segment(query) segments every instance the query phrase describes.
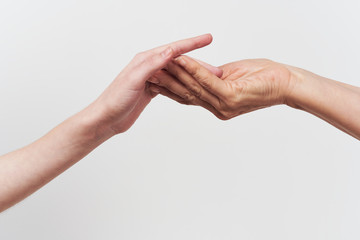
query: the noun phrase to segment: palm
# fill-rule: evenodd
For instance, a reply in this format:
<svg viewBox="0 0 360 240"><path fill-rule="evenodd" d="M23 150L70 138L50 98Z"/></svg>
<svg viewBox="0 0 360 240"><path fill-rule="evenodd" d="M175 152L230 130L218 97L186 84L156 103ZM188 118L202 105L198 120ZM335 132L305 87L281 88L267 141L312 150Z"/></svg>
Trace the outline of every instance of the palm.
<svg viewBox="0 0 360 240"><path fill-rule="evenodd" d="M139 99L139 101L134 105L132 104L134 103L129 101L129 105L128 103L126 107L124 104L124 109L129 108L133 110L129 112L128 111L127 115L123 116L113 127L116 132L119 133L127 131L134 123L144 109L150 102L153 96L152 96L150 92L144 90L141 92L135 93L133 97Z"/></svg>
<svg viewBox="0 0 360 240"><path fill-rule="evenodd" d="M282 85L286 85L290 77L287 68L276 63L265 59L254 59L252 60L244 60L227 64L220 67L223 71L221 79L227 82L229 94L234 94L242 99L238 102L241 112L248 112L257 109L273 105L282 103L283 99L282 98L283 94L280 90L284 89Z"/></svg>
<svg viewBox="0 0 360 240"><path fill-rule="evenodd" d="M222 73L221 78L211 72L196 61L186 56L182 56L175 59L175 63L168 63L167 70L172 76L164 76L159 80L158 85L163 87L160 93L173 99L181 103L199 105L209 110L219 118L224 120L232 118L238 115L276 104L280 104L285 102L285 98L289 91L290 73L288 66L265 59L255 59L239 61L223 65L219 67Z"/></svg>
<svg viewBox="0 0 360 240"><path fill-rule="evenodd" d="M149 103L154 96L148 89L146 85L134 88L126 86L126 81L119 77L104 91L97 101L100 102L109 102L106 106L107 115L105 121L112 122L112 130L116 133L120 133L124 132L130 128L134 123L143 110ZM113 89L120 89L114 92Z"/></svg>

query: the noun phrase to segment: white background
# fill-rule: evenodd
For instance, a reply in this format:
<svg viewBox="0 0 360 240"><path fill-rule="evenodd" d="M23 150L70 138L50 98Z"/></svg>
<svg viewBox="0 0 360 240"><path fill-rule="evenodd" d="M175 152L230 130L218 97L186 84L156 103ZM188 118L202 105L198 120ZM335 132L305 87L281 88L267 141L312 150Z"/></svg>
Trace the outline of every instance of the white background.
<svg viewBox="0 0 360 240"><path fill-rule="evenodd" d="M228 121L220 121L202 108L183 106L159 96L146 109L134 126L126 133L110 139L73 167L24 201L0 214L0 240L35 239L90 239L277 239L360 239L360 146L358 141L310 114L282 106L278 106L244 115ZM80 110L96 98L137 52L173 41L209 32L214 36L213 45L189 54L215 65L246 58L266 58L304 68L330 78L360 86L360 4L359 0L347 1L224 0L220 1L169 0L141 1L130 0L114 1L80 1L68 0L56 1L0 0L0 154L14 150L35 140L65 119Z"/></svg>

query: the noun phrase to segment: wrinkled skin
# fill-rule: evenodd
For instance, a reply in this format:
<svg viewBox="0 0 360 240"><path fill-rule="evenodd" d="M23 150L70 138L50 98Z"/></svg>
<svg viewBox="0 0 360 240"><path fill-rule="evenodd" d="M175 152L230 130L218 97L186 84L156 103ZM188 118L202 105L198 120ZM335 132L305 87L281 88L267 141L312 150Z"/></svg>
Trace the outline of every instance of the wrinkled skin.
<svg viewBox="0 0 360 240"><path fill-rule="evenodd" d="M222 120L226 120L248 112L278 104L286 103L286 96L291 93L291 73L286 65L281 64L265 59L255 59L239 61L223 65L218 68L222 70L222 76L218 77L189 57L185 56L177 57L174 62L168 64L166 73L156 75L150 80L153 84L151 88L156 91L181 103L202 106L209 110Z"/></svg>

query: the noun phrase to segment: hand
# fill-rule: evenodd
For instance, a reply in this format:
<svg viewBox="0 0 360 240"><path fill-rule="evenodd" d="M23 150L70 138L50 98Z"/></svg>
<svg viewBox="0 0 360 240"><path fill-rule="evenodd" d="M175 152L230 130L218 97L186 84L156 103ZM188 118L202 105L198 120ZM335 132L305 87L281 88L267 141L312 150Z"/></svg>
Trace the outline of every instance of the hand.
<svg viewBox="0 0 360 240"><path fill-rule="evenodd" d="M176 42L141 53L137 54L134 58L116 78L94 103L90 105L86 110L91 112L87 116L96 116L97 126L104 131L111 132L108 134L115 134L123 132L130 128L148 103L158 93L150 91L146 83L150 77L164 67L175 57L179 55L207 45L211 43L213 37L209 34L200 36ZM212 67L212 71L218 72L219 69Z"/></svg>
<svg viewBox="0 0 360 240"><path fill-rule="evenodd" d="M219 67L224 72L220 78L216 76L197 62L186 56L181 56L168 64L166 74L158 75L149 80L153 83L150 88L172 99L184 104L199 105L204 107L209 110L222 120L226 120L248 112L278 104L286 103L287 96L291 93L292 83L290 67L279 63L264 59L244 60L227 64Z"/></svg>

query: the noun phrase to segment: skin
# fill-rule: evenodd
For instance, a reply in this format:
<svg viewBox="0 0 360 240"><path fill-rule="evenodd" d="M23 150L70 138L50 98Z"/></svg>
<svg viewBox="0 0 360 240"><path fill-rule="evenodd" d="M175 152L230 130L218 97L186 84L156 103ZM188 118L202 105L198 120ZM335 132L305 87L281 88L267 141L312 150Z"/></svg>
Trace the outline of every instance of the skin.
<svg viewBox="0 0 360 240"><path fill-rule="evenodd" d="M264 59L241 60L218 67L223 71L222 77L216 76L188 56L180 56L173 61L160 73L155 74L150 80L151 84L150 89L183 104L198 105L208 109L220 119L227 120L245 113L275 105L284 104L294 108L306 111L319 117L343 131L360 140L360 88L319 76L309 71Z"/></svg>
<svg viewBox="0 0 360 240"><path fill-rule="evenodd" d="M153 97L157 94L149 90L147 81L150 77L163 68L176 56L210 44L213 38L209 33L201 36L180 41L137 54L100 96L86 108L68 119L53 129L46 135L29 145L0 157L0 212L6 209L25 198L84 157L103 142L115 135L124 132L130 128ZM220 76L222 71L209 65L203 64L213 73Z"/></svg>

